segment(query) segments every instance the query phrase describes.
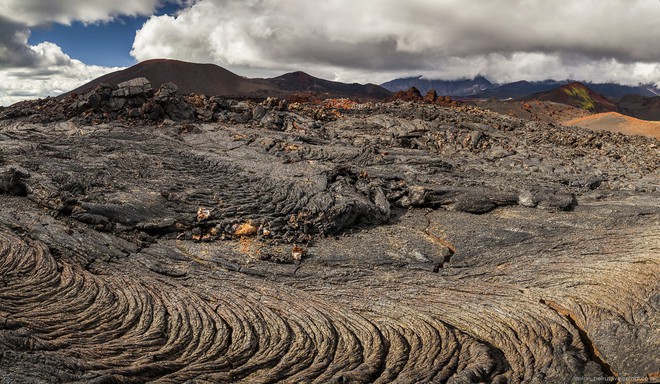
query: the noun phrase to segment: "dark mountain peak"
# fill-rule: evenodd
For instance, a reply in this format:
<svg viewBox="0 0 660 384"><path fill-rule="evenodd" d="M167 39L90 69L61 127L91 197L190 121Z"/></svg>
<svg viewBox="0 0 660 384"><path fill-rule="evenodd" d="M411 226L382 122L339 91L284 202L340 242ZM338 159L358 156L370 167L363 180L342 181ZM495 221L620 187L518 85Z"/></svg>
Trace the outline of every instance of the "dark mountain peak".
<svg viewBox="0 0 660 384"><path fill-rule="evenodd" d="M595 92L591 90L588 86L583 83L579 81L572 81L565 84L560 85L560 86L549 91L550 93L562 91L568 94L574 95L578 93L595 94Z"/></svg>
<svg viewBox="0 0 660 384"><path fill-rule="evenodd" d="M476 82L492 84L493 83L484 76L482 75L478 75L471 80L475 82Z"/></svg>
<svg viewBox="0 0 660 384"><path fill-rule="evenodd" d="M377 85L369 84L363 85L356 83L351 84L327 80L313 76L301 71L286 73L268 80L282 90L294 92L308 91L322 93L330 95L346 97L360 97L382 99L390 96L392 94L387 90Z"/></svg>
<svg viewBox="0 0 660 384"><path fill-rule="evenodd" d="M292 92L310 91L322 93L326 97L358 97L380 99L390 97L390 92L378 86L371 84L367 85L349 84L321 79L300 71L291 72L271 79L252 79L240 76L226 69L214 64L200 64L168 59L153 59L141 62L129 68L102 76L68 93L82 93L99 85L105 83L113 86L137 78L146 78L154 89L158 89L162 84L171 82L177 85L179 94L202 94L212 96L216 95L226 97L262 97L272 95L280 95Z"/></svg>
<svg viewBox="0 0 660 384"><path fill-rule="evenodd" d="M169 59L154 59L141 62L131 67L102 76L84 85L73 90L68 93L81 93L102 83L114 85L136 78L143 77L147 79L155 89L166 83L171 82L177 85L180 94L195 93L199 94L228 96L249 95L265 92L272 92L277 91L277 87L266 80L245 78L215 64L201 64Z"/></svg>
<svg viewBox="0 0 660 384"><path fill-rule="evenodd" d="M575 87L585 89L589 89L585 84L579 81L577 81L573 80L568 83L561 86L558 88L565 88L563 89L570 88L568 89L573 88Z"/></svg>
<svg viewBox="0 0 660 384"><path fill-rule="evenodd" d="M550 90L534 94L529 99L535 100L555 102L572 106L592 112L600 113L598 112L618 111L616 104L602 95L591 90L588 86L581 82L577 81L573 81Z"/></svg>
<svg viewBox="0 0 660 384"><path fill-rule="evenodd" d="M308 80L319 79L307 73L302 71L295 71L293 72L286 73L284 74L276 77L273 79L286 78L302 80Z"/></svg>
<svg viewBox="0 0 660 384"><path fill-rule="evenodd" d="M286 73L282 75L269 79L272 82L276 84L281 88L289 90L293 90L294 89L299 90L301 87L305 89L309 88L313 88L318 85L320 79L310 75L302 71L296 71L294 72Z"/></svg>

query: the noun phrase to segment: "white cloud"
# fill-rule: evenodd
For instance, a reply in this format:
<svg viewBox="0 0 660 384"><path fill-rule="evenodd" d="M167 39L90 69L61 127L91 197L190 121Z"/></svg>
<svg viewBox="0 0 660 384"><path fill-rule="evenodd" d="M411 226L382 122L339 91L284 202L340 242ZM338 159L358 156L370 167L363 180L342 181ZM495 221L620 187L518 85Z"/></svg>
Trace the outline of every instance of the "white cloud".
<svg viewBox="0 0 660 384"><path fill-rule="evenodd" d="M174 16L152 16L136 35L131 54L139 60L154 58L171 58L197 62L214 62L242 75L257 77L275 76L287 71L303 70L315 76L349 82L383 82L396 77L419 74L448 79L481 74L494 81L539 80L548 78L622 82L628 84L660 82L660 50L656 49L660 34L660 4L655 0L590 0L558 2L543 0L331 0L318 1L289 0L0 0L0 105L24 99L58 94L117 68L90 66L70 58L51 42L32 46L27 43L31 27L52 23L69 24L77 20L85 23L106 22L120 15L149 15L164 2L186 3L187 7Z"/></svg>
<svg viewBox="0 0 660 384"><path fill-rule="evenodd" d="M492 54L459 58L455 57L440 61L437 69L429 71L427 77L448 78L457 78L463 76L471 77L482 75L500 82L510 82L523 79L534 81L550 79L563 80L567 79L584 80L595 82L618 82L624 84L653 83L660 82L660 63L622 62L612 58L598 58L585 59L583 55L536 52L516 52L511 54Z"/></svg>
<svg viewBox="0 0 660 384"><path fill-rule="evenodd" d="M199 62L213 62L245 75L274 75L283 71L303 69L317 75L328 74L337 79L375 82L399 76L404 72L458 77L481 73L499 81L505 80L580 77L589 80L609 79L629 83L659 81L657 64L660 60L660 50L654 49L660 36L660 2L649 0L588 0L561 3L541 0L442 0L327 0L322 2L301 0L198 0L175 16L151 17L137 34L131 54L139 60L164 57Z"/></svg>
<svg viewBox="0 0 660 384"><path fill-rule="evenodd" d="M60 47L52 43L45 42L34 46L28 46L33 53L38 65L27 68L12 68L0 72L0 105L9 105L22 100L55 96L75 88L93 79L121 68L115 68L87 65L77 60L71 58L63 52Z"/></svg>
<svg viewBox="0 0 660 384"><path fill-rule="evenodd" d="M14 22L21 23L31 27L51 22L56 22L62 24L69 24L75 20L87 23L102 21L109 21L120 15L134 16L141 15L151 15L159 2L159 0L45 0L0 0L0 7L3 17Z"/></svg>
<svg viewBox="0 0 660 384"><path fill-rule="evenodd" d="M87 65L66 55L56 44L46 42L33 46L28 44L31 27L52 23L71 24L74 20L85 23L108 22L121 15L130 16L151 15L158 6L166 1L179 2L180 0L63 0L0 0L0 99L0 105L8 105L21 100L56 95L70 90L92 79L120 68L113 68Z"/></svg>

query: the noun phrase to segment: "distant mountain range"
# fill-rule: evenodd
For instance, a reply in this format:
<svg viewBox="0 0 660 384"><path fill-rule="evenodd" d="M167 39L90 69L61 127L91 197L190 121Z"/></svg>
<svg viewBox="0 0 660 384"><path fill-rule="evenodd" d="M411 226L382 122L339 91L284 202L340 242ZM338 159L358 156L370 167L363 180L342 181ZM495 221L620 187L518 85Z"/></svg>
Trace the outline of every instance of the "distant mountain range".
<svg viewBox="0 0 660 384"><path fill-rule="evenodd" d="M412 87L417 88L422 95L433 89L436 91L438 95L446 96L459 97L474 96L493 88L498 85L492 83L484 77L478 76L473 79L441 80L427 79L420 76L416 77L412 77L395 79L391 81L381 84L382 87L392 92L404 91Z"/></svg>
<svg viewBox="0 0 660 384"><path fill-rule="evenodd" d="M653 96L649 97L638 94L627 94L619 98L606 97L596 90L604 90L611 95L614 92L630 91L630 89L626 90L623 86L613 86L605 84L582 83L578 82L571 82L549 90L536 93L518 100L530 100L549 101L573 106L587 111L596 113L609 112L619 112L625 115L644 120L660 120L660 96ZM640 89L635 87L627 87L632 88Z"/></svg>
<svg viewBox="0 0 660 384"><path fill-rule="evenodd" d="M521 81L503 84L494 84L481 75L473 79L443 80L426 79L421 76L396 79L378 86L373 84L351 84L321 79L300 71L266 79L254 79L243 77L214 64L200 64L164 59L156 59L142 62L126 69L105 75L67 93L81 93L102 83L113 85L139 77L146 77L155 89L168 82L176 83L180 95L193 93L226 97L264 98L270 96L287 97L313 95L316 99L343 97L358 99L382 100L392 98L392 92L405 91L415 86L423 95L433 88L440 95L469 99L532 100L550 101L570 105L593 112L615 111L644 120L660 120L660 89L652 85L629 86L610 83L585 83L549 80L537 82Z"/></svg>
<svg viewBox="0 0 660 384"><path fill-rule="evenodd" d="M553 80L537 81L533 82L527 81L519 81L501 84L492 83L483 76L478 76L472 79L447 80L427 79L421 76L395 79L380 85L392 92L405 90L414 86L423 94L434 88L439 95L458 97L483 98L514 99L523 98L537 93L551 90L575 81L567 80L559 81ZM626 95L638 95L648 97L660 96L660 89L651 84L642 84L635 86L631 86L612 83L600 83L582 82L591 90L608 98L619 99Z"/></svg>
<svg viewBox="0 0 660 384"><path fill-rule="evenodd" d="M380 85L392 92L399 92L414 87L424 94L434 88L439 95L470 99L529 100L549 101L569 105L592 112L608 112L613 111L644 120L660 120L660 88L650 84L642 84L635 86L624 85L612 83L599 83L549 80L532 82L528 81L519 81L502 84L492 83L483 76L478 76L473 79L448 80L428 79L419 76L395 79Z"/></svg>
<svg viewBox="0 0 660 384"><path fill-rule="evenodd" d="M378 99L383 99L391 96L391 92L377 85L371 84L362 85L357 83L349 84L325 80L317 78L303 72L292 72L274 78L264 79L253 79L240 76L228 70L213 64L201 64L165 59L155 59L141 62L131 67L102 76L87 83L65 94L74 93L81 93L102 83L113 85L139 77L144 77L151 83L152 87L157 89L164 83L171 82L177 85L179 94L186 94L195 93L213 96L234 97L255 97L280 96L297 92L312 92L324 97L344 97Z"/></svg>

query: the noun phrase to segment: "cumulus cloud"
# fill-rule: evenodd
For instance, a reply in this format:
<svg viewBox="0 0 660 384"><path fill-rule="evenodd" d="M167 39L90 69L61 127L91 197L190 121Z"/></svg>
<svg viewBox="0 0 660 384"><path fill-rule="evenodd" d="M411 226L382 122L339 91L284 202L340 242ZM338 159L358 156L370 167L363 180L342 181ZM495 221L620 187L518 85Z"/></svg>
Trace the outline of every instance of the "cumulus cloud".
<svg viewBox="0 0 660 384"><path fill-rule="evenodd" d="M124 15L128 16L151 15L158 4L158 0L79 0L0 0L0 8L4 17L9 20L31 27L51 22L55 22L67 25L74 21L89 23L101 21L109 21L117 16Z"/></svg>
<svg viewBox="0 0 660 384"><path fill-rule="evenodd" d="M660 83L660 50L656 49L660 28L660 3L655 0L587 0L568 2L536 0L327 0L321 1L285 0L0 0L0 105L26 98L52 95L75 87L90 79L116 69L87 65L71 58L53 43L28 45L30 28L51 23L69 24L75 21L86 23L108 22L119 16L152 15L155 9L167 2L188 5L174 16L152 16L136 34L131 53L136 59L167 58L219 64L239 74L254 77L275 76L287 71L304 70L316 76L348 82L383 82L396 77L424 74L428 77L449 79L484 75L493 81L542 80L547 78L621 82L627 84Z"/></svg>
<svg viewBox="0 0 660 384"><path fill-rule="evenodd" d="M181 0L111 0L0 0L0 8L2 12L0 16L0 105L7 105L25 99L56 95L74 88L92 79L120 68L115 68L87 65L66 55L57 45L47 42L32 46L28 44L30 28L53 23L70 24L76 20L85 23L108 22L119 16L151 15L157 7L165 1L176 2Z"/></svg>
<svg viewBox="0 0 660 384"><path fill-rule="evenodd" d="M29 66L35 64L35 58L33 53L27 45L27 40L31 31L22 24L12 22L0 16L0 67L15 66Z"/></svg>
<svg viewBox="0 0 660 384"><path fill-rule="evenodd" d="M399 76L403 72L455 77L483 74L497 81L525 78L529 80L572 77L600 81L612 80L630 83L660 81L658 66L660 51L655 48L660 31L660 3L653 0L589 0L559 3L541 0L441 0L328 0L321 2L301 0L198 0L175 16L152 16L136 35L132 55L139 60L163 57L202 62L214 62L246 75L268 75L287 70L302 69L343 80L382 81L389 75Z"/></svg>
<svg viewBox="0 0 660 384"><path fill-rule="evenodd" d="M34 46L27 46L33 53L38 65L27 67L15 67L0 71L0 105L9 105L22 100L38 98L49 96L55 96L75 88L86 82L110 72L121 69L119 68L106 67L87 65L66 55L58 46L52 43L45 42Z"/></svg>

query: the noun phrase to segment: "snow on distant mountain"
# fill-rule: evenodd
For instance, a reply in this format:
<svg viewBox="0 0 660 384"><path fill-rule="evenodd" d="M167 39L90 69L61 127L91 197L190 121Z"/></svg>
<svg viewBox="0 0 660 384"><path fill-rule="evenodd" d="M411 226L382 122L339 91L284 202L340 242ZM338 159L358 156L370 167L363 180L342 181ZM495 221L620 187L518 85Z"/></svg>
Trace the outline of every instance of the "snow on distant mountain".
<svg viewBox="0 0 660 384"><path fill-rule="evenodd" d="M412 87L417 88L421 94L426 94L429 90L434 89L438 95L443 95L458 97L463 97L476 95L497 85L492 83L483 76L478 76L473 79L466 78L455 80L450 80L428 79L421 76L395 79L380 85L392 92L404 91Z"/></svg>
<svg viewBox="0 0 660 384"><path fill-rule="evenodd" d="M421 76L414 77L400 78L381 84L382 87L394 92L405 90L414 86L423 94L434 88L439 95L459 97L512 99L524 98L537 93L551 90L575 81L571 80L518 81L500 84L491 82L483 76L479 76L472 79L447 80L435 79L428 79ZM638 95L648 97L660 96L660 89L652 84L641 84L634 86L611 83L604 83L582 82L592 90L606 97L618 100L627 95Z"/></svg>

